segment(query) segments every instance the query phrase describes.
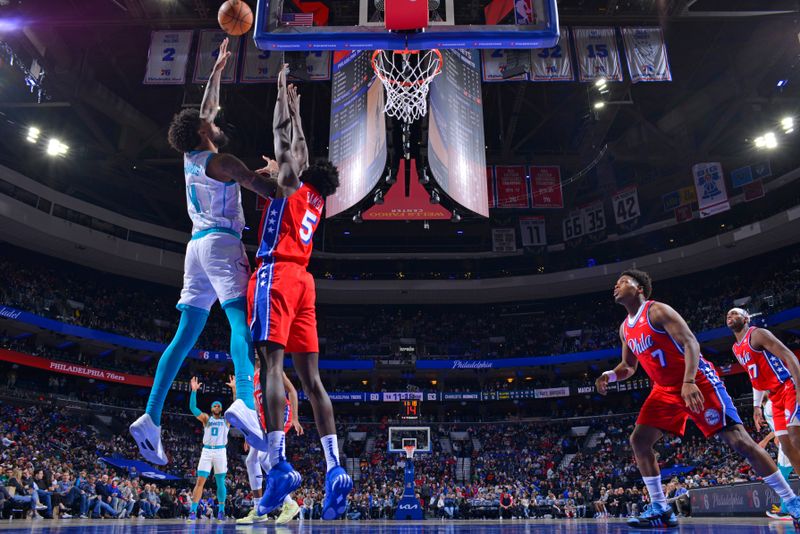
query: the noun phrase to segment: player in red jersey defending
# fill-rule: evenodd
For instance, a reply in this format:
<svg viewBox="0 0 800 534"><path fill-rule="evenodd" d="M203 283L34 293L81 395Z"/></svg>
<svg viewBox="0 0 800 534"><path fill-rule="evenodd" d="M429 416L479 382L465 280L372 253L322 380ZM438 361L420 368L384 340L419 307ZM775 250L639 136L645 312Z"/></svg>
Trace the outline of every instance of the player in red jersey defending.
<svg viewBox="0 0 800 534"><path fill-rule="evenodd" d="M326 491L322 512L322 519L335 519L344 514L352 481L339 463L339 453L332 405L320 379L318 367L319 352L316 325L314 279L306 270L313 246L313 235L322 216L325 198L335 192L339 185L338 170L329 162L315 164L303 170L301 163L305 142L302 135L292 135L299 127L299 98L286 84L287 69L285 65L278 78L278 94L273 125L275 156L278 166L278 188L274 198L268 200L257 257L261 263L251 278L248 294L251 333L261 361L261 388L264 393L268 449L271 466L264 494L258 505L257 515L266 514L281 505L286 497L300 485L301 477L285 459L283 452L285 437L283 418L286 399L283 378L284 353L291 353L295 370L311 403L327 464Z"/></svg>
<svg viewBox="0 0 800 534"><path fill-rule="evenodd" d="M713 366L701 356L699 343L685 321L674 309L663 303L649 300L653 287L649 274L636 270L629 270L622 273L614 288L614 300L626 308L628 316L621 326L622 362L611 371L606 371L595 382L599 393L606 394L608 383L631 378L640 363L654 384L651 392L642 407L630 440L639 469L650 496L651 503L639 517L628 519L629 526L637 528L676 526L677 520L666 500L661 482L660 471L653 446L666 432L683 436L687 419L691 418L706 437L717 436L747 460L759 476L785 501L787 509L794 519L796 528L800 527L800 502L766 451L758 446L745 430L731 399Z"/></svg>
<svg viewBox="0 0 800 534"><path fill-rule="evenodd" d="M734 308L727 312L726 323L735 335L736 341L731 349L738 361L747 371L753 387L754 397L754 422L758 430L765 422L762 406L763 394L767 393L772 404L774 432L780 443L782 449L790 461L796 472L800 472L800 392L795 385L800 382L800 363L794 353L789 349L767 329L750 326L750 315L742 308Z"/></svg>

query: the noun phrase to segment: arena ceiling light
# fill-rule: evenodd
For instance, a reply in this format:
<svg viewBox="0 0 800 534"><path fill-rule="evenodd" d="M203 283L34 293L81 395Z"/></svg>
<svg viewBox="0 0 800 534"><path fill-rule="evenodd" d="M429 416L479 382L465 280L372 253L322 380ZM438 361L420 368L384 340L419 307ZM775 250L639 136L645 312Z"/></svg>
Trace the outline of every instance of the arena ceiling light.
<svg viewBox="0 0 800 534"><path fill-rule="evenodd" d="M793 132L794 128L794 121L793 117L784 117L781 121L781 125L784 131L784 133L788 134Z"/></svg>
<svg viewBox="0 0 800 534"><path fill-rule="evenodd" d="M606 103L602 101L598 101L594 103L594 109L599 110L604 108L606 104Z"/></svg>
<svg viewBox="0 0 800 534"><path fill-rule="evenodd" d="M763 149L775 149L778 145L777 138L774 132L768 132L754 139L754 144L756 148Z"/></svg>
<svg viewBox="0 0 800 534"><path fill-rule="evenodd" d="M62 156L66 155L69 150L69 147L58 139L54 138L51 138L48 143L46 153L51 156Z"/></svg>
<svg viewBox="0 0 800 534"><path fill-rule="evenodd" d="M31 143L35 143L38 142L39 137L41 133L40 129L33 126L29 128L27 135L27 141Z"/></svg>

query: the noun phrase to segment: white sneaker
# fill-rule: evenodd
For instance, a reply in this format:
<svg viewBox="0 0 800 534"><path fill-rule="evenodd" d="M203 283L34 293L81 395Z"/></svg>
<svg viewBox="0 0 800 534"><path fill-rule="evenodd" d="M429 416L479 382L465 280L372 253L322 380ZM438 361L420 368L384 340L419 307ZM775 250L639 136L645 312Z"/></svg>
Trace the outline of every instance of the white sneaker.
<svg viewBox="0 0 800 534"><path fill-rule="evenodd" d="M137 444L141 454L147 461L159 465L164 465L168 463L167 458L161 442L161 427L155 425L149 414L144 414L133 423L129 427L130 432Z"/></svg>
<svg viewBox="0 0 800 534"><path fill-rule="evenodd" d="M265 451L269 448L260 424L256 411L247 407L242 399L237 399L226 411L224 415L226 421L239 430L244 435L245 439L250 446L260 451Z"/></svg>
<svg viewBox="0 0 800 534"><path fill-rule="evenodd" d="M62 513L61 512L60 517L66 519L72 518L72 515L71 515L67 513Z"/></svg>

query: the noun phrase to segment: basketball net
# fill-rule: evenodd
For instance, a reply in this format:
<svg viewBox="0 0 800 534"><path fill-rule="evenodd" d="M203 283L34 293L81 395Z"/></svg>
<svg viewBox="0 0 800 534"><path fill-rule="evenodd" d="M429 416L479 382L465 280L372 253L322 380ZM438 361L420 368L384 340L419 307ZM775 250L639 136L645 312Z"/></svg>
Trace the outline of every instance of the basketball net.
<svg viewBox="0 0 800 534"><path fill-rule="evenodd" d="M403 449L405 449L407 459L411 459L413 458L416 447L415 445L405 445L404 444Z"/></svg>
<svg viewBox="0 0 800 534"><path fill-rule="evenodd" d="M375 71L384 86L386 95L385 114L398 119L407 124L414 122L427 114L427 98L431 82L441 72L443 59L440 51L436 49L429 50L377 50L373 53L372 64Z"/></svg>

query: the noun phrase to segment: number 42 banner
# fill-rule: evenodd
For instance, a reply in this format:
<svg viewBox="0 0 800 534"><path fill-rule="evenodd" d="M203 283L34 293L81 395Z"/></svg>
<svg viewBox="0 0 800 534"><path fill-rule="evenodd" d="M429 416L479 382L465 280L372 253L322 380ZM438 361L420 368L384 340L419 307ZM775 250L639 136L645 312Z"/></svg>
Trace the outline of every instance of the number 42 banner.
<svg viewBox="0 0 800 534"><path fill-rule="evenodd" d="M612 198L612 203L614 211L615 221L618 224L622 224L638 218L641 214L640 209L637 188L627 188L615 193Z"/></svg>

